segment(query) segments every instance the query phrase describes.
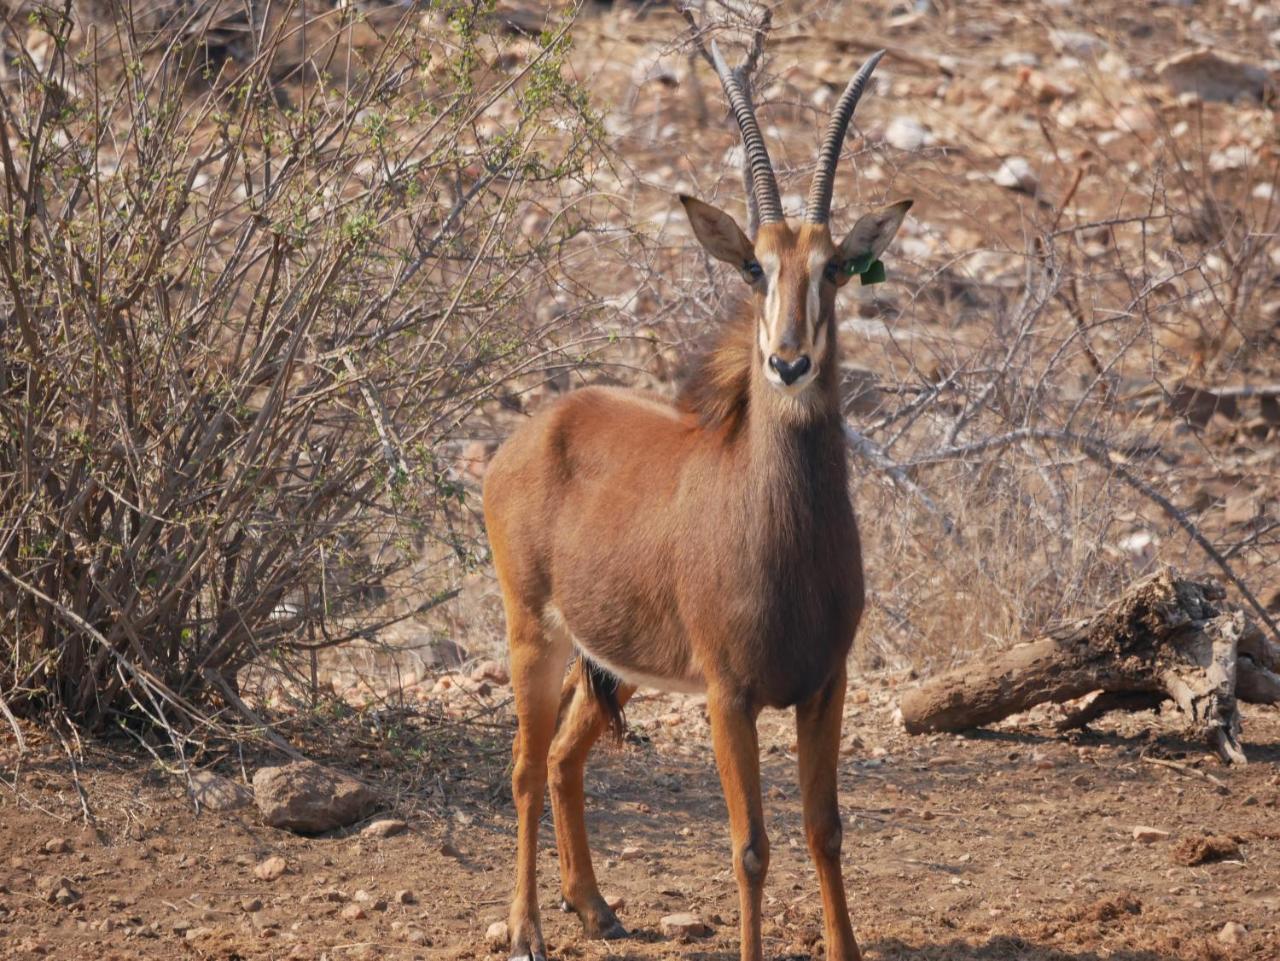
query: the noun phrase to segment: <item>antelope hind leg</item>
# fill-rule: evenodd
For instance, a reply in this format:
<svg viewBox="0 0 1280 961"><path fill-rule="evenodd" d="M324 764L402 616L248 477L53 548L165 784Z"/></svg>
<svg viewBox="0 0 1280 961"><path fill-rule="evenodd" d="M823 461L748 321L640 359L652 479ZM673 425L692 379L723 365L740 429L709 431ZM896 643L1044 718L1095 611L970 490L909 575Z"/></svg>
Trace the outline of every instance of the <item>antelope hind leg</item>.
<svg viewBox="0 0 1280 961"><path fill-rule="evenodd" d="M514 754L512 789L518 818L516 880L509 920L512 959L523 961L546 961L547 953L541 929L537 897L536 871L538 823L544 807L548 752L555 731L561 682L569 654L567 647L545 633L536 616L507 608L512 681L518 725Z"/></svg>
<svg viewBox="0 0 1280 961"><path fill-rule="evenodd" d="M601 896L592 865L584 817L584 768L590 749L606 727L605 712L591 696L579 661L565 683L559 727L550 749L549 779L560 866L563 908L577 913L587 938L610 940L627 937L628 932ZM623 685L618 690L619 701L624 704L634 691L634 687Z"/></svg>

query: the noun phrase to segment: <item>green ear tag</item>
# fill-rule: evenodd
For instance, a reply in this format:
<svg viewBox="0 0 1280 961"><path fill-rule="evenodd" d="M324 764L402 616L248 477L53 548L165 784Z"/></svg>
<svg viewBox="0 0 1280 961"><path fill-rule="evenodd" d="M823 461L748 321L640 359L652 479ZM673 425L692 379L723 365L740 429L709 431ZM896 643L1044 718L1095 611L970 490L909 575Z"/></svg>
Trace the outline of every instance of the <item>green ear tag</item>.
<svg viewBox="0 0 1280 961"><path fill-rule="evenodd" d="M870 268L873 262L873 256L870 252L857 258L846 261L844 268L846 275L851 277L856 274L862 274Z"/></svg>
<svg viewBox="0 0 1280 961"><path fill-rule="evenodd" d="M883 262L877 259L872 262L866 269L860 272L861 276L861 285L867 285L876 284L884 282L886 278L886 271Z"/></svg>

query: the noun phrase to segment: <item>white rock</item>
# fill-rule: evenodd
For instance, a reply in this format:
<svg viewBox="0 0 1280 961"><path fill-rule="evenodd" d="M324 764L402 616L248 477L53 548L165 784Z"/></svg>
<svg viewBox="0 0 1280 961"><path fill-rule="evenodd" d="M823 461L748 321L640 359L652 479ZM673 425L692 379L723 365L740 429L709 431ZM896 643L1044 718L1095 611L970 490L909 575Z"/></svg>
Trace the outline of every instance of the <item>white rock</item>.
<svg viewBox="0 0 1280 961"><path fill-rule="evenodd" d="M403 820L387 818L374 821L360 831L362 837L385 838L400 834L407 830L407 823Z"/></svg>
<svg viewBox="0 0 1280 961"><path fill-rule="evenodd" d="M909 117L900 116L894 118L887 127L884 134L884 140L892 146L903 151L911 151L918 150L932 143L934 139L929 130L919 121Z"/></svg>
<svg viewBox="0 0 1280 961"><path fill-rule="evenodd" d="M1035 54L1029 51L1010 51L1002 55L999 62L1001 67L1008 69L1016 68L1021 66L1036 67L1040 65L1040 58Z"/></svg>
<svg viewBox="0 0 1280 961"><path fill-rule="evenodd" d="M1132 835L1134 840L1145 844L1152 844L1160 841L1167 840L1170 836L1170 832L1165 830L1149 826L1139 825L1132 828Z"/></svg>
<svg viewBox="0 0 1280 961"><path fill-rule="evenodd" d="M1241 943L1247 938L1248 930L1245 926L1237 922L1227 922L1218 933L1218 939L1224 943L1235 944Z"/></svg>
<svg viewBox="0 0 1280 961"><path fill-rule="evenodd" d="M643 857L643 850L636 846L625 846L619 854L619 859L623 861L637 860Z"/></svg>
<svg viewBox="0 0 1280 961"><path fill-rule="evenodd" d="M1083 58L1090 58L1100 55L1106 48L1106 43L1100 38L1087 32L1079 31L1051 29L1049 33L1049 40L1057 52Z"/></svg>
<svg viewBox="0 0 1280 961"><path fill-rule="evenodd" d="M496 949L504 949L508 947L509 941L509 936L508 925L506 921L495 921L489 925L486 931L485 938L486 942L492 947Z"/></svg>
<svg viewBox="0 0 1280 961"><path fill-rule="evenodd" d="M1038 178L1030 164L1024 157L1014 156L1005 159L992 178L997 185L1011 189L1020 190L1033 193L1038 185Z"/></svg>
<svg viewBox="0 0 1280 961"><path fill-rule="evenodd" d="M1209 155L1208 162L1210 170L1217 172L1245 169L1251 165L1253 154L1249 147L1243 144L1236 144L1219 151L1214 151Z"/></svg>
<svg viewBox="0 0 1280 961"><path fill-rule="evenodd" d="M284 874L287 868L287 863L283 857L273 856L262 861L254 867L253 872L256 877L263 881L275 881Z"/></svg>

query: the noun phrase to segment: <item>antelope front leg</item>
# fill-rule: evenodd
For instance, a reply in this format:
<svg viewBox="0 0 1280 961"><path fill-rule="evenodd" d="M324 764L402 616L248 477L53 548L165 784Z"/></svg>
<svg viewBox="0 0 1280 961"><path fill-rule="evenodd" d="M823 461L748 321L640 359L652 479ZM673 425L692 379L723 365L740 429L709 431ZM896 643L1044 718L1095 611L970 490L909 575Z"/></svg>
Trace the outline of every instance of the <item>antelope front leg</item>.
<svg viewBox="0 0 1280 961"><path fill-rule="evenodd" d="M827 958L831 961L860 961L861 956L850 923L841 868L842 825L838 806L836 776L843 706L846 687L846 674L843 666L838 675L816 696L796 708L800 784L803 798L804 823L807 843L818 872L823 906Z"/></svg>
<svg viewBox="0 0 1280 961"><path fill-rule="evenodd" d="M740 695L708 692L708 705L715 755L728 811L733 851L733 861L740 897L741 931L741 961L762 961L761 920L762 891L769 860L769 846L763 819L756 720L759 710Z"/></svg>

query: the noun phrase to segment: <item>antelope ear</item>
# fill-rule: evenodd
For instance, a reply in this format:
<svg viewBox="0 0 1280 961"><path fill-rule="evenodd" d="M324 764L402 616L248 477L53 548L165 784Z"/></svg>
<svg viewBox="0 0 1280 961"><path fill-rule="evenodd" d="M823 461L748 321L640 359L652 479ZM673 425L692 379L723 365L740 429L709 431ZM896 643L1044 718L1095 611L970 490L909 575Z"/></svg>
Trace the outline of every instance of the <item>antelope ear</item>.
<svg viewBox="0 0 1280 961"><path fill-rule="evenodd" d="M836 259L840 262L841 268L838 272L838 282L842 284L848 281L853 274L862 271L848 268L864 267L877 260L891 242L912 205L914 200L906 199L861 216L839 246Z"/></svg>
<svg viewBox="0 0 1280 961"><path fill-rule="evenodd" d="M706 251L716 258L742 270L745 264L754 261L755 257L753 245L732 217L718 208L686 195L679 195L696 237Z"/></svg>

